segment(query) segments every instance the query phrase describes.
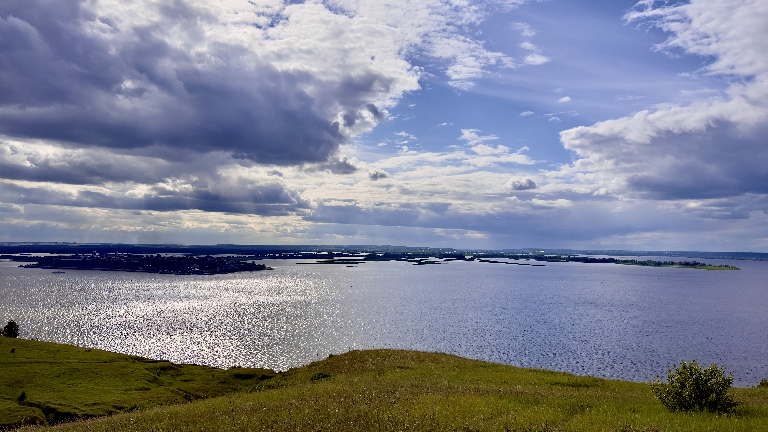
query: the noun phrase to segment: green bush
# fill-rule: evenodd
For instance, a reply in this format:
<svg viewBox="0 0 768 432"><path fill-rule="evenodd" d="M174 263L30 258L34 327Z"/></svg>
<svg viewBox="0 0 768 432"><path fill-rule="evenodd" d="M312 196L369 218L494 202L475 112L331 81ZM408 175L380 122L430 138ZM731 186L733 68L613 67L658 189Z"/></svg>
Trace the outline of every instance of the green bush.
<svg viewBox="0 0 768 432"><path fill-rule="evenodd" d="M311 378L312 381L315 381L327 379L331 377L331 374L327 372L322 371L314 374Z"/></svg>
<svg viewBox="0 0 768 432"><path fill-rule="evenodd" d="M695 361L688 363L683 361L679 367L675 366L668 371L667 384L658 379L650 385L654 395L663 405L671 411L703 411L728 414L732 413L738 404L728 392L733 381L733 374L725 375L725 367L721 368L714 364L704 369Z"/></svg>
<svg viewBox="0 0 768 432"><path fill-rule="evenodd" d="M4 327L2 331L2 335L7 337L16 338L18 337L19 331L19 327L17 323L11 319Z"/></svg>

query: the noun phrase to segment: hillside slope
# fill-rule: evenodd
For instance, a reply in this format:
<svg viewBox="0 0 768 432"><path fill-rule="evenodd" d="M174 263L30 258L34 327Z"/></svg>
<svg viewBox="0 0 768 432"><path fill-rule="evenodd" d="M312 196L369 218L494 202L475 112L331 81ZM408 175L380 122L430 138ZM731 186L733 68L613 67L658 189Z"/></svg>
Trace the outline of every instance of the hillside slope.
<svg viewBox="0 0 768 432"><path fill-rule="evenodd" d="M564 373L520 368L465 359L445 354L390 350L351 351L262 380L267 374L248 380L243 392L180 404L148 408L144 404L128 412L86 421L60 424L54 430L71 431L283 431L294 430L361 431L373 430L434 431L458 430L469 431L743 431L768 430L768 388L733 389L737 400L743 403L736 415L729 417L702 413L686 414L668 412L653 397L647 384L575 376ZM152 382L151 375L159 370L178 367L181 372L167 387L131 391L154 395L155 400L170 397L161 403L182 402L197 386L221 384L220 391L229 391L235 388L237 370L212 373L208 367L205 374L195 374L199 367L174 365L122 356L124 363L142 365L149 373L137 372L112 378L111 384L129 389L139 381ZM119 355L76 348L80 353L80 362L93 361L98 363ZM73 375L66 379L48 372L50 385L82 388ZM105 399L96 399L92 402L113 411L121 407ZM0 346L4 359L9 345L4 340ZM39 343L25 349L44 349L46 345ZM83 397L79 403L83 406L91 406ZM49 430L45 426L23 430ZM64 404L51 396L50 403ZM95 389L82 393L99 394ZM89 374L82 368L82 378ZM4 403L15 403L5 398Z"/></svg>

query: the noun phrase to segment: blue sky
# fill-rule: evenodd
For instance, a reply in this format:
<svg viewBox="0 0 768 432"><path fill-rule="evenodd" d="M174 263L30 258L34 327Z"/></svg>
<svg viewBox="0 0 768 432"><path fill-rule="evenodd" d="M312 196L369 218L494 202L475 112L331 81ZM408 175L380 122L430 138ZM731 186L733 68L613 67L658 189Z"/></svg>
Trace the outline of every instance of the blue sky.
<svg viewBox="0 0 768 432"><path fill-rule="evenodd" d="M508 0L328 0L324 1L242 0L156 2L11 0L0 5L0 241L72 241L77 242L295 244L386 244L476 248L560 247L571 248L768 251L768 57L768 4L761 0L622 1Z"/></svg>

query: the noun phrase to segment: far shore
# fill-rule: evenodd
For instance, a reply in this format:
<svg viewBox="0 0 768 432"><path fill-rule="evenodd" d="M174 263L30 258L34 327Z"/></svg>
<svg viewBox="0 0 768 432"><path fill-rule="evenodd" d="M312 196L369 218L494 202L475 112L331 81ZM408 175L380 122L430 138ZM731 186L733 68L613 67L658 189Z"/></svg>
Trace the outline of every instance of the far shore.
<svg viewBox="0 0 768 432"><path fill-rule="evenodd" d="M736 266L725 264L713 264L685 259L673 260L633 259L570 254L548 254L540 252L524 253L463 253L454 251L421 253L415 252L397 252L367 253L353 252L320 253L312 252L289 251L281 253L224 255L164 254L141 254L124 252L40 255L36 254L10 254L0 255L0 259L7 259L18 262L26 262L21 267L57 270L91 270L141 272L182 275L208 275L271 270L271 268L257 262L263 260L302 260L298 264L343 265L353 267L369 262L400 261L422 266L462 261L494 264L542 267L549 263L574 262L589 264L616 264L652 267L685 268L704 270L741 270Z"/></svg>

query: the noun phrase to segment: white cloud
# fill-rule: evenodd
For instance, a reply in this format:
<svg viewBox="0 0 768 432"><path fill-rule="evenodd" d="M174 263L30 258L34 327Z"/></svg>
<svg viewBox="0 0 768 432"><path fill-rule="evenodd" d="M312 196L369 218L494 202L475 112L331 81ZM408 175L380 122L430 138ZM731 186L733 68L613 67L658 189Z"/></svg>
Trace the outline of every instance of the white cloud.
<svg viewBox="0 0 768 432"><path fill-rule="evenodd" d="M470 148L471 150L480 155L483 156L500 155L508 153L510 149L506 146L500 145L494 148L483 144L478 144Z"/></svg>
<svg viewBox="0 0 768 432"><path fill-rule="evenodd" d="M626 15L625 19L631 22L642 22L657 26L669 34L669 38L663 43L656 45L659 50L678 50L715 59L705 67L710 73L745 77L758 76L765 76L767 59L765 53L768 48L767 30L765 24L768 13L768 4L760 0L745 0L737 2L726 0L694 0L685 3L657 6L654 2L644 1L638 3L635 9Z"/></svg>
<svg viewBox="0 0 768 432"><path fill-rule="evenodd" d="M449 79L449 84L465 90L473 87L476 81L485 75L486 68L490 66L499 66L509 68L515 67L513 60L504 54L485 50L480 42L467 38L458 38L454 38L442 40L436 44L431 53L437 57L449 60L451 63L446 72Z"/></svg>
<svg viewBox="0 0 768 432"><path fill-rule="evenodd" d="M548 200L544 200L536 198L531 200L534 205L542 207L555 208L565 208L573 206L574 203L572 201L565 199Z"/></svg>
<svg viewBox="0 0 768 432"><path fill-rule="evenodd" d="M485 75L487 67L514 67L514 61L505 54L487 49L482 42L464 30L480 24L489 14L508 11L524 4L527 0L482 2L458 2L451 0L427 0L416 2L404 0L332 0L331 5L341 8L356 18L362 18L397 29L401 48L406 53L416 49L432 57L448 62L445 71L451 85L463 89L468 89L474 86L476 81Z"/></svg>
<svg viewBox="0 0 768 432"><path fill-rule="evenodd" d="M571 97L567 96L565 96L558 99L558 103L567 103L572 101Z"/></svg>
<svg viewBox="0 0 768 432"><path fill-rule="evenodd" d="M535 44L528 40L523 40L519 45L519 47L527 51L533 52L524 56L521 61L523 65L536 66L542 65L549 62L551 59L543 55L540 50ZM533 37L536 33L527 23L515 23L512 28L520 31L521 38L527 39Z"/></svg>
<svg viewBox="0 0 768 432"><path fill-rule="evenodd" d="M407 144L411 141L417 139L417 137L411 134L410 134L403 131L393 134L398 137L399 137L398 144L403 145Z"/></svg>
<svg viewBox="0 0 768 432"><path fill-rule="evenodd" d="M550 60L549 58L540 54L532 54L525 56L524 61L525 64L530 65L541 65L549 62Z"/></svg>
<svg viewBox="0 0 768 432"><path fill-rule="evenodd" d="M535 36L536 32L529 24L521 22L517 22L512 24L512 28L520 32L521 37L528 38Z"/></svg>
<svg viewBox="0 0 768 432"><path fill-rule="evenodd" d="M479 130L475 129L461 129L462 134L459 139L467 141L468 145L472 146L488 141L497 140L499 136L492 135L488 135L482 136L478 134Z"/></svg>
<svg viewBox="0 0 768 432"><path fill-rule="evenodd" d="M668 33L669 38L657 48L665 50L677 50L703 56L711 61L703 69L711 75L723 75L729 86L723 98L707 92L688 95L697 99L686 105L664 104L623 117L563 131L560 138L566 148L575 152L579 158L566 170L573 175L578 172L598 197L610 194L616 197L687 203L679 207L693 215L694 208L687 205L694 200L697 218L753 218L757 211L768 211L768 206L746 211L742 197L750 196L751 202L765 202L755 197L768 193L768 149L764 138L768 132L768 60L764 53L768 47L768 4L760 0L735 2L695 0L673 5L642 2L625 17L630 21L659 27ZM594 182L598 179L608 180L611 185Z"/></svg>
<svg viewBox="0 0 768 432"><path fill-rule="evenodd" d="M632 101L641 99L645 98L643 96L635 95L619 95L614 98L618 101Z"/></svg>

